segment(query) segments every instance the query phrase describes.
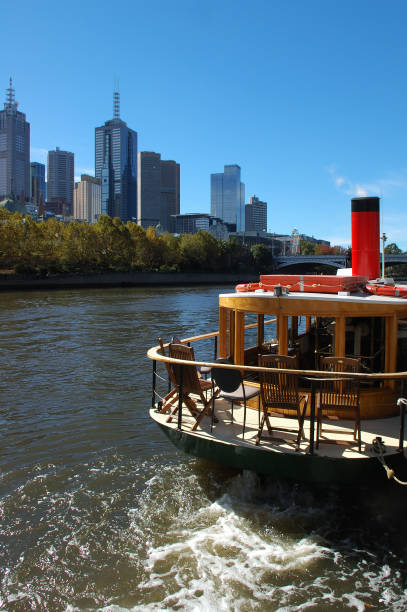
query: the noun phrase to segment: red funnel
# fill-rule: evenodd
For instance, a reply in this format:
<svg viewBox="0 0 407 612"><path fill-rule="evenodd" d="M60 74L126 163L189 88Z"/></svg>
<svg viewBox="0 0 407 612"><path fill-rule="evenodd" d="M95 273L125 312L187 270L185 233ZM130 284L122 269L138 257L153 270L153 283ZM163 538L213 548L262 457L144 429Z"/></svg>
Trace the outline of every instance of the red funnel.
<svg viewBox="0 0 407 612"><path fill-rule="evenodd" d="M360 198L352 198L351 202L352 210L352 275L366 276L370 281L380 277L380 239L379 234L380 230L379 217L379 197L362 197Z"/></svg>

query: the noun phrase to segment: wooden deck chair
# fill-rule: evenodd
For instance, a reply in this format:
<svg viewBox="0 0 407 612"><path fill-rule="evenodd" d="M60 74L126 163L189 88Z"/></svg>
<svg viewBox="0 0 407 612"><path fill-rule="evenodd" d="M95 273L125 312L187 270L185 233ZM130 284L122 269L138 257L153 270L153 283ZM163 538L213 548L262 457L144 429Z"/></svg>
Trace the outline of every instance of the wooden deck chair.
<svg viewBox="0 0 407 612"><path fill-rule="evenodd" d="M336 379L326 379L321 381L319 406L317 413L317 434L316 447L318 448L319 442L323 433L341 433L341 436L347 433L352 433L343 430L323 428L323 420L336 420L341 419L354 421L353 439L357 442L359 451L361 451L360 403L360 387L358 379L347 378L342 380ZM340 372L358 372L360 369L360 359L340 357L323 357L321 360L321 370L325 371ZM329 442L339 444L348 444L344 440L324 439L324 442Z"/></svg>
<svg viewBox="0 0 407 612"><path fill-rule="evenodd" d="M283 372L259 372L260 384L260 389L263 413L256 439L256 445L259 445L265 423L271 436L273 431L292 432L297 433L296 442L296 450L299 449L301 438L305 438L303 431L303 427L307 401L307 396L300 396L298 389L298 375L290 374ZM258 366L263 367L286 369L295 369L297 365L297 357L293 356L279 355L259 355ZM272 426L270 422L270 416L295 418L297 421L297 427L289 427L287 421L287 427L282 427Z"/></svg>
<svg viewBox="0 0 407 612"><path fill-rule="evenodd" d="M171 379L175 385L175 395L171 400L171 404L177 403L166 421L170 423L174 416L178 411L179 391L181 380L181 366L182 368L182 401L187 407L191 414L196 420L191 430L196 429L206 413L210 413L212 401L212 393L206 393L212 389L212 381L199 378L197 366L190 364L186 365L174 364L169 363L171 374ZM169 343L169 353L171 358L189 361L195 361L193 348L183 344ZM197 400L192 398L191 395L197 396L203 405L201 411L197 405ZM219 388L214 391L215 398L219 393Z"/></svg>
<svg viewBox="0 0 407 612"><path fill-rule="evenodd" d="M162 400L162 406L160 412L163 413L167 412L176 401L178 401L177 390L177 385L174 374L173 370L168 362L165 362L165 364L167 371L169 383L172 387ZM210 373L211 369L210 367L202 366L197 367L200 378L201 377L207 378L208 373ZM161 354L165 356L166 352L164 344L162 337L158 337L158 341L161 349ZM185 344L177 337L172 337L171 344Z"/></svg>

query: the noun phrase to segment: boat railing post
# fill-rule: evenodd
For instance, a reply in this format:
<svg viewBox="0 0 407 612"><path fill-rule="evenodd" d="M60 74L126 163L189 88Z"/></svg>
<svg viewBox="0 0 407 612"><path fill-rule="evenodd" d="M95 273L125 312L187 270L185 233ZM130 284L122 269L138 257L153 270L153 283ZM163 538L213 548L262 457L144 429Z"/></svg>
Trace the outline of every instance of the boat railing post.
<svg viewBox="0 0 407 612"><path fill-rule="evenodd" d="M152 385L152 408L153 408L155 404L156 386L156 374L157 364L156 360L153 360L153 366Z"/></svg>
<svg viewBox="0 0 407 612"><path fill-rule="evenodd" d="M313 379L311 382L311 397L310 420L310 437L309 454L312 455L314 454L314 441L315 419L315 407L316 389L317 381Z"/></svg>
<svg viewBox="0 0 407 612"><path fill-rule="evenodd" d="M399 446L399 450L402 451L404 446L405 430L405 414L407 405L407 401L404 397L405 382L403 379L401 382L401 396L397 402L400 410L400 423Z"/></svg>
<svg viewBox="0 0 407 612"><path fill-rule="evenodd" d="M179 376L178 397L178 429L181 430L182 428L182 414L183 392L183 369L184 367L181 363L179 366Z"/></svg>
<svg viewBox="0 0 407 612"><path fill-rule="evenodd" d="M215 362L217 358L218 348L218 336L214 336L214 360Z"/></svg>

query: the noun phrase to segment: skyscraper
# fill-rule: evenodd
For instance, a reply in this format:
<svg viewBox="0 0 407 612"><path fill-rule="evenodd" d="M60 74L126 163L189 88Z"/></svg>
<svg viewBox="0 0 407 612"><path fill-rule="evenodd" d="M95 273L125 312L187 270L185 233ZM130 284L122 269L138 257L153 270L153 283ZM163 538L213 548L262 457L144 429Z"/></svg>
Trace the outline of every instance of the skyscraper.
<svg viewBox="0 0 407 612"><path fill-rule="evenodd" d="M4 197L11 194L19 198L24 191L24 200L30 198L30 125L26 120L26 115L16 109L18 105L15 99L15 91L12 86L12 79L10 78L9 88L6 91L6 101L4 105L4 110L0 111L0 198Z"/></svg>
<svg viewBox="0 0 407 612"><path fill-rule="evenodd" d="M154 227L161 223L162 218L161 203L161 155L158 153L145 151L138 153L137 167L138 195L137 218L137 223L145 228L152 226Z"/></svg>
<svg viewBox="0 0 407 612"><path fill-rule="evenodd" d="M223 221L236 227L236 231L244 231L245 227L244 207L245 191L245 187L241 180L241 168L237 165L224 165L224 173L219 173L211 174L211 215L222 219Z"/></svg>
<svg viewBox="0 0 407 612"><path fill-rule="evenodd" d="M102 126L95 128L95 177L101 180L101 213L118 217L125 221L137 218L137 133L129 128L125 122L120 119L120 94L115 90L113 101L113 119L108 121Z"/></svg>
<svg viewBox="0 0 407 612"><path fill-rule="evenodd" d="M73 215L76 219L84 220L91 224L96 222L101 212L101 180L85 174L82 174L80 182L75 183Z"/></svg>
<svg viewBox="0 0 407 612"><path fill-rule="evenodd" d="M245 231L267 231L267 203L260 200L255 196L249 198L249 204L245 204Z"/></svg>
<svg viewBox="0 0 407 612"><path fill-rule="evenodd" d="M165 214L165 222L162 223L165 229L171 232L175 232L173 215L180 214L180 164L172 160L161 160L161 200Z"/></svg>
<svg viewBox="0 0 407 612"><path fill-rule="evenodd" d="M47 179L48 193L48 202L61 202L66 204L66 214L72 214L73 206L74 172L74 153L66 151L61 151L58 146L55 151L48 151L48 158Z"/></svg>
<svg viewBox="0 0 407 612"><path fill-rule="evenodd" d="M174 232L174 220L172 215L179 214L180 208L180 165L172 160L161 160L161 154L153 152L139 152L138 157L138 202L137 223L145 227L161 225L163 229Z"/></svg>
<svg viewBox="0 0 407 612"><path fill-rule="evenodd" d="M39 205L41 198L45 204L46 198L46 193L45 170L45 165L37 162L31 162L30 165L30 196L32 203Z"/></svg>

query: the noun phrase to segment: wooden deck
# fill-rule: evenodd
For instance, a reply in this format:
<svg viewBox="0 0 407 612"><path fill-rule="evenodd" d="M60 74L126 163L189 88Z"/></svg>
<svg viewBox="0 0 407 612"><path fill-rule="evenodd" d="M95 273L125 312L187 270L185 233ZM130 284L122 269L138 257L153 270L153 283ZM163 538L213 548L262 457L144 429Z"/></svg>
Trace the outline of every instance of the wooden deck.
<svg viewBox="0 0 407 612"><path fill-rule="evenodd" d="M301 440L300 449L296 451L296 433L288 433L277 431L270 437L265 426L259 447L254 445L258 429L258 411L251 409L247 409L245 437L243 440L243 407L237 404L234 407L234 418L232 423L231 404L221 399L217 399L215 403L215 412L218 422L214 424L211 433L211 417L206 415L196 430L191 431L195 420L183 406L182 421L182 430L190 435L200 437L208 441L212 440L229 445L240 446L247 446L265 451L284 453L306 454L309 450L310 438L310 418L305 419L304 428L305 440ZM385 455L390 455L398 452L399 440L400 418L398 416L382 419L361 420L362 438L362 452L358 451L357 444L353 439L353 422L337 420L328 422L324 421L324 428L339 430L332 434L323 434L318 449L314 446L314 454L323 457L350 459L370 458L377 455L372 446L373 439L380 435L385 445ZM178 426L176 414L171 423L166 423L168 415L159 413L151 408L150 414L151 418L161 425L176 430ZM297 421L293 419L270 417L271 425L276 427L287 426L297 427Z"/></svg>

